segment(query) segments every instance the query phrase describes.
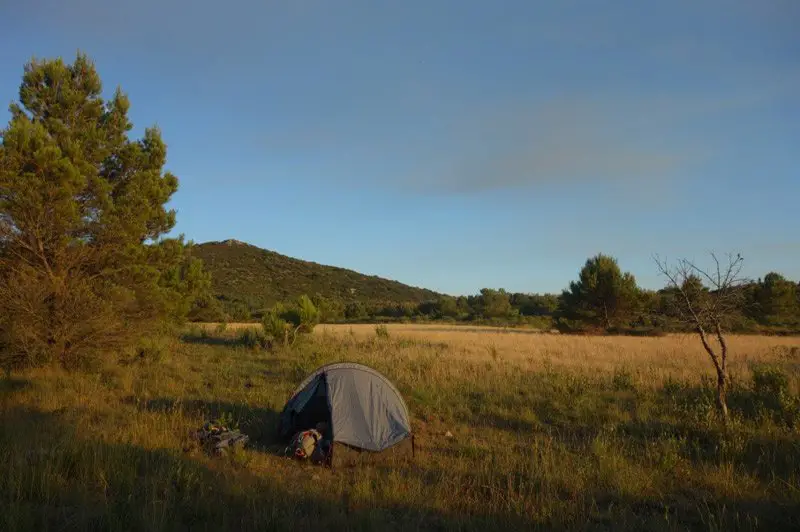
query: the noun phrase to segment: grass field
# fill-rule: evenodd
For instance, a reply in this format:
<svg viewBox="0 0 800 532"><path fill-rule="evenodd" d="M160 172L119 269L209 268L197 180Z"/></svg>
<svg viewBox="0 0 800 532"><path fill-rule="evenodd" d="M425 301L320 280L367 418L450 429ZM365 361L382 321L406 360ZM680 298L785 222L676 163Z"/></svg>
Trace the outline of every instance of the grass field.
<svg viewBox="0 0 800 532"><path fill-rule="evenodd" d="M53 369L32 370L1 380L0 473L0 530L320 530L473 530L500 529L699 530L800 529L799 338L731 336L733 388L729 396L733 422L724 430L715 419L710 363L694 337L579 337L473 327L390 325L379 335L374 326L319 326L315 334L292 347L268 351L249 349L238 340L241 326L194 328L180 339L153 339L142 358L120 364L109 361L95 373L67 373ZM413 465L328 469L297 463L281 456L283 446L273 437L277 415L295 386L320 364L342 360L363 362L386 374L401 390L411 411L419 451ZM206 420L223 415L252 437L248 450L223 458L211 458L192 448L188 434Z"/></svg>

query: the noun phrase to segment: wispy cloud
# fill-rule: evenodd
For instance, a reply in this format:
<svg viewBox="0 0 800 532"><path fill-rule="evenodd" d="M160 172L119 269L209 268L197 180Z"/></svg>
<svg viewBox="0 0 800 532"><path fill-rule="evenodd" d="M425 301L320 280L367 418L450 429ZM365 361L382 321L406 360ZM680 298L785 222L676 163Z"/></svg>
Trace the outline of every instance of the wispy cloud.
<svg viewBox="0 0 800 532"><path fill-rule="evenodd" d="M675 180L690 172L694 165L714 156L716 138L701 135L715 121L784 99L800 87L800 76L787 75L766 80L753 86L717 94L636 94L574 95L528 105L506 104L456 120L442 133L441 150L423 157L405 181L417 190L465 193L538 184L595 182L651 185L663 185L664 178Z"/></svg>
<svg viewBox="0 0 800 532"><path fill-rule="evenodd" d="M545 103L534 107L512 108L478 116L456 126L444 141L449 147L418 168L418 175L410 177L411 185L463 192L502 188L539 183L590 180L615 180L660 175L680 164L682 156L651 142L647 146L636 140L637 129L643 125L631 122L630 117L614 115L600 105L583 101L563 100Z"/></svg>

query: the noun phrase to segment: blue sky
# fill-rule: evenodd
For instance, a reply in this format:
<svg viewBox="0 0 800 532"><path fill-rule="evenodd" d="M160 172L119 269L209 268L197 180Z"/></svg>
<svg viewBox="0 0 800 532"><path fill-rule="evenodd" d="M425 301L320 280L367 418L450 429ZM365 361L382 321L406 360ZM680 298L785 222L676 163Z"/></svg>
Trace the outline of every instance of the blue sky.
<svg viewBox="0 0 800 532"><path fill-rule="evenodd" d="M800 280L800 3L791 0L630 2L441 1L260 0L227 2L0 0L0 102L16 100L23 64L33 56L72 59L79 48L94 59L108 92L119 85L130 95L135 133L157 123L169 147L168 167L182 183L171 204L178 210L177 231L198 242L235 238L299 258L342 266L454 294L473 293L482 287L502 287L515 291L560 291L574 278L588 255L610 253L647 288L663 286L651 255L706 260L708 251L743 253L748 275L758 278L771 269Z"/></svg>

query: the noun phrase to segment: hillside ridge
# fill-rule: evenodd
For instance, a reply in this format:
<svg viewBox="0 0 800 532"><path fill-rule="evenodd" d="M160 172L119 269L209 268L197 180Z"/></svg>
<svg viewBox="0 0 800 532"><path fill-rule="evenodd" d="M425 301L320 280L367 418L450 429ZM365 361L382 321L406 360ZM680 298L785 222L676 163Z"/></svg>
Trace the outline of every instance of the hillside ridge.
<svg viewBox="0 0 800 532"><path fill-rule="evenodd" d="M212 276L212 292L225 303L243 303L253 310L268 308L276 303L294 300L302 294L347 302L354 301L366 304L387 303L416 303L440 298L442 294L423 288L413 286L391 279L361 273L354 270L291 257L235 239L228 239L195 244L192 248L192 255L201 259Z"/></svg>

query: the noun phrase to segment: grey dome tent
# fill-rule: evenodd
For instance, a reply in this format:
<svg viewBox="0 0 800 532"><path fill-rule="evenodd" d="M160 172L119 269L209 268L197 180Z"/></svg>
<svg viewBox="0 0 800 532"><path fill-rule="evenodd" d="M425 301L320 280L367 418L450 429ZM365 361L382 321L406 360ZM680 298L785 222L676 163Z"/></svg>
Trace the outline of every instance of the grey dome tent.
<svg viewBox="0 0 800 532"><path fill-rule="evenodd" d="M324 422L328 428L322 436L332 442L332 463L340 463L361 455L413 455L413 440L408 409L400 393L387 378L372 368L357 363L335 363L320 367L305 379L297 388L286 404L279 418L279 435L286 440L298 431L314 428L319 422Z"/></svg>

